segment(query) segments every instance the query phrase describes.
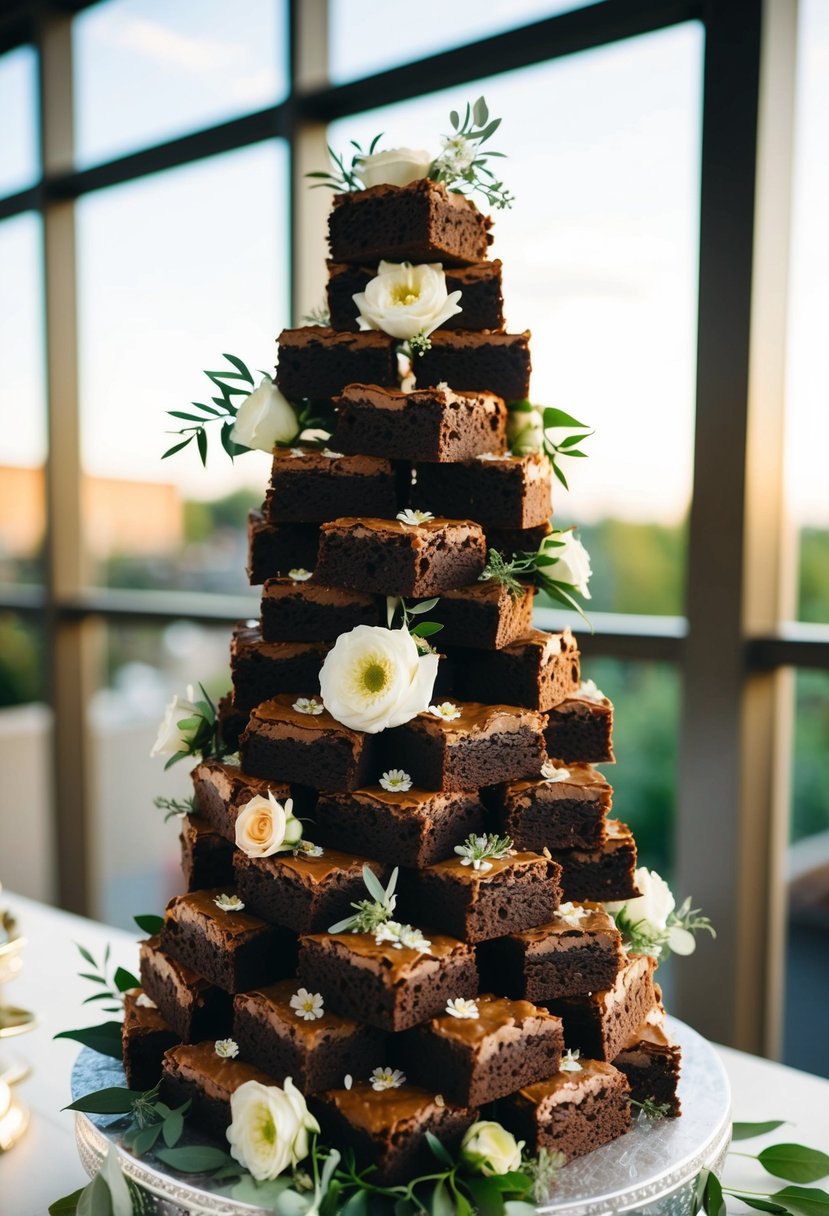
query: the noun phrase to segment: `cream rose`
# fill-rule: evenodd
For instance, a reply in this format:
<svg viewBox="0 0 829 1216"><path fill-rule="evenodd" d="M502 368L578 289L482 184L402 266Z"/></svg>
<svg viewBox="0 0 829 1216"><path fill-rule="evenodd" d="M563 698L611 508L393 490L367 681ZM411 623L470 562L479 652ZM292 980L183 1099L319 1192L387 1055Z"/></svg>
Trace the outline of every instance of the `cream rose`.
<svg viewBox="0 0 829 1216"><path fill-rule="evenodd" d="M240 1085L231 1096L231 1123L226 1132L232 1157L248 1170L257 1181L274 1179L289 1167L294 1166L309 1153L309 1132L319 1132L319 1125L309 1112L303 1095L294 1087L291 1078L286 1078L283 1088L268 1086L252 1080Z"/></svg>
<svg viewBox="0 0 829 1216"><path fill-rule="evenodd" d="M571 585L579 595L586 599L591 599L588 583L592 573L590 558L587 550L571 531L557 531L541 542L538 553L555 559L555 564L543 567L544 572L553 580ZM550 539L559 543L550 544Z"/></svg>
<svg viewBox="0 0 829 1216"><path fill-rule="evenodd" d="M180 752L187 752L201 725L202 717L193 701L194 693L193 686L187 686L187 699L175 696L165 709L164 716L159 728L156 740L150 752L150 758L165 755L174 755ZM179 723L186 722L194 718L199 718L199 723L182 727Z"/></svg>
<svg viewBox="0 0 829 1216"><path fill-rule="evenodd" d="M507 437L510 450L516 455L522 455L541 450L544 438L544 429L542 412L537 407L524 408L511 408L508 415L507 428Z"/></svg>
<svg viewBox="0 0 829 1216"><path fill-rule="evenodd" d="M462 1140L460 1155L469 1164L476 1168L483 1174L488 1176L504 1174L520 1168L523 1142L517 1142L513 1135L497 1122L491 1121L480 1121L473 1124L467 1131Z"/></svg>
<svg viewBox="0 0 829 1216"><path fill-rule="evenodd" d="M284 804L279 803L269 789L267 797L256 795L241 808L235 824L235 840L237 847L250 857L267 857L283 849L293 848L302 836L302 823L292 815L292 799L287 799Z"/></svg>
<svg viewBox="0 0 829 1216"><path fill-rule="evenodd" d="M384 151L361 157L358 174L365 188L383 184L402 186L427 177L433 159L427 151L403 147Z"/></svg>
<svg viewBox="0 0 829 1216"><path fill-rule="evenodd" d="M420 657L416 643L407 630L360 625L347 633L341 634L326 657L320 673L320 687L325 707L332 716L347 727L373 734L407 722L429 705L437 673L438 655L431 654Z"/></svg>
<svg viewBox="0 0 829 1216"><path fill-rule="evenodd" d="M299 427L296 411L268 376L264 376L260 384L239 406L230 436L233 442L247 448L270 452L278 444L289 444L297 438Z"/></svg>
<svg viewBox="0 0 829 1216"><path fill-rule="evenodd" d="M656 938L662 936L667 928L668 920L675 907L675 901L669 886L659 874L644 867L636 868L634 879L636 887L641 893L639 897L625 901L611 901L604 905L607 911L614 916L624 910L626 920L646 936Z"/></svg>
<svg viewBox="0 0 829 1216"><path fill-rule="evenodd" d="M367 285L364 292L355 294L353 299L359 313L358 322L362 330L380 330L395 338L407 340L418 334L428 335L452 316L462 311L458 303L461 297L460 290L447 294L445 275L441 264L421 264L414 266L406 261L399 264L380 261L377 274Z"/></svg>

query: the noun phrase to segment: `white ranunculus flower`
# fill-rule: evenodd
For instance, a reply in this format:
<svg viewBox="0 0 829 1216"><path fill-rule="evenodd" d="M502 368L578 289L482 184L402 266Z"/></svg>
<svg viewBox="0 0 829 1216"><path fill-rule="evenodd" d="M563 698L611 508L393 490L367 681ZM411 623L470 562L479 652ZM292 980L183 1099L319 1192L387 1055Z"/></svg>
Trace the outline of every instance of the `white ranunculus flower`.
<svg viewBox="0 0 829 1216"><path fill-rule="evenodd" d="M510 409L507 424L507 437L510 450L516 455L523 455L541 450L544 438L543 414L539 409L533 407L529 410L515 409Z"/></svg>
<svg viewBox="0 0 829 1216"><path fill-rule="evenodd" d="M325 659L320 674L320 687L325 707L337 721L350 728L373 734L407 722L429 705L437 673L438 658L436 654L420 656L415 641L406 629L389 629L378 626L359 625L350 631L340 635Z"/></svg>
<svg viewBox="0 0 829 1216"><path fill-rule="evenodd" d="M668 918L675 908L675 900L668 885L663 878L654 871L641 867L635 870L634 882L641 895L633 900L607 902L604 906L611 915L615 915L624 909L626 920L632 925L637 926L642 933L650 937L656 937L664 933L667 927Z"/></svg>
<svg viewBox="0 0 829 1216"><path fill-rule="evenodd" d="M303 1095L294 1087L291 1078L286 1078L283 1088L265 1085L253 1080L245 1082L230 1095L232 1120L227 1132L231 1156L247 1169L257 1181L272 1180L307 1156L309 1149L309 1132L319 1132L319 1125L309 1112Z"/></svg>
<svg viewBox="0 0 829 1216"><path fill-rule="evenodd" d="M414 181L427 177L433 159L427 151L420 149L412 149L403 147L383 151L362 157L357 172L365 188L383 184L404 186Z"/></svg>
<svg viewBox="0 0 829 1216"><path fill-rule="evenodd" d="M299 429L296 411L268 376L264 376L259 386L240 403L230 437L233 442L248 448L270 452L278 444L289 444L296 439Z"/></svg>
<svg viewBox="0 0 829 1216"><path fill-rule="evenodd" d="M286 847L293 847L301 835L302 824L292 814L292 799L287 799L284 805L277 801L270 789L266 798L258 795L250 799L240 810L235 825L235 843L248 857L267 857Z"/></svg>
<svg viewBox="0 0 829 1216"><path fill-rule="evenodd" d="M366 286L365 291L354 295L353 300L359 311L358 320L361 330L380 330L393 337L403 340L411 339L417 334L428 335L452 316L462 311L458 303L462 292L447 293L445 275L441 263L413 265L407 262L395 263L380 261L377 274Z"/></svg>
<svg viewBox="0 0 829 1216"><path fill-rule="evenodd" d="M159 727L157 737L150 753L151 758L163 755L174 755L181 751L187 751L192 740L197 732L197 728L180 728L179 723L195 716L201 717L193 701L194 695L193 685L187 687L187 698L176 697L166 706L163 719Z"/></svg>
<svg viewBox="0 0 829 1216"><path fill-rule="evenodd" d="M523 1142L517 1142L514 1136L496 1121L477 1121L467 1131L461 1144L460 1157L487 1176L504 1174L520 1168Z"/></svg>
<svg viewBox="0 0 829 1216"><path fill-rule="evenodd" d="M544 571L553 580L571 585L585 599L591 598L588 585L592 572L589 554L585 547L572 531L553 532L551 537L543 539L539 547L539 553L556 559L554 565L542 567ZM554 545L549 545L549 539L560 543Z"/></svg>

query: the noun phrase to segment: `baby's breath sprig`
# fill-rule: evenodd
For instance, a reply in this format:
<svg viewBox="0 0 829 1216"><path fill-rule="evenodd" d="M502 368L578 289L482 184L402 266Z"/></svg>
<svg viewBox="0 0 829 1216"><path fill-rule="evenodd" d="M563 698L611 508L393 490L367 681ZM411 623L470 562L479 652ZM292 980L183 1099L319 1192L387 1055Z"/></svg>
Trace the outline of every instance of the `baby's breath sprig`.
<svg viewBox="0 0 829 1216"><path fill-rule="evenodd" d="M501 126L501 118L491 119L485 99L482 95L472 105L467 104L462 122L458 111L451 111L449 118L454 134L442 137L443 151L432 163L428 175L432 180L443 182L451 188L462 193L481 193L489 204L499 209L509 208L514 200L501 179L494 174L487 164L488 158L503 158L505 154L488 149L482 152L482 147Z"/></svg>
<svg viewBox="0 0 829 1216"><path fill-rule="evenodd" d="M345 156L337 153L328 144L328 151L331 162L331 170L310 172L305 175L315 180L309 188L329 188L338 193L358 191L364 189L359 174L362 163L366 156L373 155L384 133L380 133L375 136L365 151L356 140L350 140L350 146L356 150L351 156L350 163L346 162Z"/></svg>
<svg viewBox="0 0 829 1216"><path fill-rule="evenodd" d="M363 865L363 880L371 898L352 902L351 907L355 910L355 914L340 921L330 927L328 933L371 933L392 918L396 906L397 898L395 892L399 870L395 867L385 889L369 865Z"/></svg>

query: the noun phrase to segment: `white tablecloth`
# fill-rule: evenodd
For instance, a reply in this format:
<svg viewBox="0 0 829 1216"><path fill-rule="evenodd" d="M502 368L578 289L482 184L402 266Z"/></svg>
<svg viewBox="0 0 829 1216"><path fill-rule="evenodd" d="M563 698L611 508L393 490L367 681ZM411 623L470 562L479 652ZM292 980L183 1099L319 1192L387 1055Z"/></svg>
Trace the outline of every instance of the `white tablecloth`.
<svg viewBox="0 0 829 1216"><path fill-rule="evenodd" d="M0 1057L9 1050L24 1056L32 1066L31 1075L18 1089L31 1111L33 1120L26 1136L14 1150L0 1158L0 1215L5 1216L44 1216L51 1201L82 1186L86 1180L75 1151L72 1114L61 1109L70 1099L68 1078L79 1047L68 1040L52 1040L57 1031L104 1020L93 1006L81 1006L91 987L76 975L82 963L74 943L81 942L99 960L107 943L111 943L113 963L137 971L136 937L5 892L2 901L16 913L27 941L23 974L4 990L6 999L38 1013L39 1026L26 1036L0 1042ZM771 1137L738 1146L753 1153L773 1139L800 1142L829 1152L829 1081L726 1048L718 1048L732 1084L734 1119L746 1121L786 1119L788 1126ZM760 1191L776 1186L754 1162L730 1156L726 1174L728 1184Z"/></svg>

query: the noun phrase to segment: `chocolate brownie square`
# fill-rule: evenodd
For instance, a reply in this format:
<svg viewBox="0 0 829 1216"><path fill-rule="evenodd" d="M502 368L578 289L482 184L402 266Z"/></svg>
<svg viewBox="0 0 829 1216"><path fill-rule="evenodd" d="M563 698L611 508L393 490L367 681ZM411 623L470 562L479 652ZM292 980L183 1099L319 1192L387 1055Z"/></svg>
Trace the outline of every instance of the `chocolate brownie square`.
<svg viewBox="0 0 829 1216"><path fill-rule="evenodd" d="M531 365L529 345L530 333L526 331L520 334L496 333L457 331L434 331L430 337L430 347L413 361L413 370L419 387L427 387L445 383L457 391L489 391L509 402L526 399L529 394Z"/></svg>
<svg viewBox="0 0 829 1216"><path fill-rule="evenodd" d="M269 790L278 801L284 803L291 795L291 787L284 783L277 783L250 776L242 772L240 766L224 759L209 758L201 761L191 773L199 815L209 822L227 841L235 842L235 823L241 809L254 797L267 797Z"/></svg>
<svg viewBox="0 0 829 1216"><path fill-rule="evenodd" d="M475 943L550 921L560 901L559 866L549 858L530 853L515 853L487 859L477 869L458 856L419 870L405 871L401 877L399 908L401 916L415 923L429 925L466 941Z"/></svg>
<svg viewBox="0 0 829 1216"><path fill-rule="evenodd" d="M147 996L154 1001L162 1017L180 1041L193 1042L205 1038L219 1038L231 1032L232 1006L228 994L164 951L157 936L140 943L140 975L142 987Z"/></svg>
<svg viewBox="0 0 829 1216"><path fill-rule="evenodd" d="M472 460L464 460L456 464L419 463L414 467L415 481L411 496L412 506L451 518L472 518L485 526L524 529L543 524L552 515L552 474L550 462L542 452L518 456L488 452Z"/></svg>
<svg viewBox="0 0 829 1216"><path fill-rule="evenodd" d="M422 1025L406 1032L393 1041L395 1060L410 1078L425 1089L442 1093L447 1100L462 1106L475 1106L504 1097L522 1086L546 1079L557 1073L563 1049L563 1032L560 1019L526 1001L515 1001L483 994L475 1001L476 1014L465 1004L460 1006L464 1013L449 1013L458 1005L451 1004L446 1011Z"/></svg>
<svg viewBox="0 0 829 1216"><path fill-rule="evenodd" d="M649 956L629 955L621 966L611 987L549 1002L548 1008L563 1019L566 1046L570 1049L576 1049L589 1058L609 1061L616 1058L658 1004L653 978L657 960Z"/></svg>
<svg viewBox="0 0 829 1216"><path fill-rule="evenodd" d="M339 723L325 710L314 712L302 707L302 702L288 693L261 704L252 711L249 724L240 741L240 754L244 771L256 776L293 781L329 792L344 792L366 784L375 776L378 736L352 730ZM322 702L314 701L316 707Z"/></svg>
<svg viewBox="0 0 829 1216"><path fill-rule="evenodd" d="M286 980L261 989L237 995L234 1000L233 1038L238 1042L241 1058L254 1062L279 1082L290 1076L297 1087L305 1094L342 1085L346 1075L366 1077L386 1059L386 1035L379 1030L315 1005L307 1015L290 1002L297 996L300 986L297 980Z"/></svg>
<svg viewBox="0 0 829 1216"><path fill-rule="evenodd" d="M485 649L499 649L531 630L534 588L526 585L519 594L513 594L499 581L486 579L462 588L443 592L428 618L441 624L440 646Z"/></svg>
<svg viewBox="0 0 829 1216"><path fill-rule="evenodd" d="M232 690L219 699L217 706L218 729L220 738L225 750L229 752L234 752L238 750L239 739L247 724L248 713L236 706Z"/></svg>
<svg viewBox="0 0 829 1216"><path fill-rule="evenodd" d="M480 944L478 948L478 964L483 984L511 997L537 1001L545 1001L612 988L623 960L620 935L613 920L600 905L563 903L546 924Z"/></svg>
<svg viewBox="0 0 829 1216"><path fill-rule="evenodd" d="M216 901L229 894L218 888L175 896L167 906L160 936L162 949L228 993L233 993L293 975L296 957L296 937L290 931L269 925L245 911L222 909Z"/></svg>
<svg viewBox="0 0 829 1216"><path fill-rule="evenodd" d="M401 491L408 490L408 479L385 458L365 455L344 455L326 448L322 450L291 448L275 450L271 478L271 488L266 498L265 510L270 522L321 522L340 515L364 515L393 518L403 504Z"/></svg>
<svg viewBox="0 0 829 1216"><path fill-rule="evenodd" d="M439 595L444 591L465 585L477 579L485 565L485 544L481 527L470 521L431 519L415 524L392 520L341 518L323 525L318 559L317 578L322 583L388 595L423 597Z"/></svg>
<svg viewBox="0 0 829 1216"><path fill-rule="evenodd" d="M319 537L319 524L312 523L273 524L267 521L262 510L250 510L248 517L248 559L247 570L249 581L252 585L262 584L268 579L295 569L313 570L316 560Z"/></svg>
<svg viewBox="0 0 829 1216"><path fill-rule="evenodd" d="M154 1002L141 989L133 989L124 993L124 1017L122 1025L122 1058L128 1088L144 1092L153 1088L160 1080L163 1054L181 1041L178 1035L165 1021Z"/></svg>
<svg viewBox="0 0 829 1216"><path fill-rule="evenodd" d="M189 1100L191 1104L188 1116L198 1128L226 1144L226 1131L231 1122L231 1096L236 1089L250 1080L269 1086L275 1085L274 1080L260 1069L239 1059L223 1057L217 1053L214 1040L199 1043L174 1047L165 1053L161 1078L160 1097L169 1107L178 1107Z"/></svg>
<svg viewBox="0 0 829 1216"><path fill-rule="evenodd" d="M232 883L232 870L233 846L206 820L197 815L184 815L180 835L182 866L187 891Z"/></svg>
<svg viewBox="0 0 829 1216"><path fill-rule="evenodd" d="M398 383L396 347L398 340L375 330L356 333L339 333L330 328L312 325L300 328L283 330L278 337L278 360L276 370L276 385L291 402L306 399L321 400L335 397L347 384L362 382L396 387Z"/></svg>
<svg viewBox="0 0 829 1216"><path fill-rule="evenodd" d="M383 183L364 190L335 195L328 223L331 261L372 265L381 261L441 262L445 266L484 261L492 239L490 234L491 220L480 213L471 200L439 183L426 179L420 179L402 187Z"/></svg>
<svg viewBox="0 0 829 1216"><path fill-rule="evenodd" d="M374 934L339 933L300 937L299 977L309 991L322 993L326 1007L386 1031L394 1032L406 1029L440 1013L450 998L475 996L479 988L473 947L448 936L429 934L418 947L404 946L393 940L377 941Z"/></svg>
<svg viewBox="0 0 829 1216"><path fill-rule="evenodd" d="M505 453L507 410L501 398L488 391L470 393L453 391L446 386L403 392L397 389L384 389L375 384L351 383L335 401L336 419L332 443L345 452L358 452L400 460L427 462L465 461L482 453ZM448 514L455 518L475 517L474 513L454 510ZM426 502L426 507L434 514L445 514ZM450 475L455 477L457 466L453 464ZM335 514L348 514L343 508Z"/></svg>
<svg viewBox="0 0 829 1216"><path fill-rule="evenodd" d="M497 550L506 560L523 553L536 552L544 539L552 533L552 524L548 521L531 528L521 529L512 529L497 527L486 527L486 536L488 551Z"/></svg>
<svg viewBox="0 0 829 1216"><path fill-rule="evenodd" d="M605 838L602 844L591 849L554 850L554 854L562 869L561 882L565 899L576 901L592 900L602 902L635 898L639 893L634 882L637 856L635 839L629 827L617 820L610 819L605 822Z"/></svg>
<svg viewBox="0 0 829 1216"><path fill-rule="evenodd" d="M378 785L346 794L322 796L317 804L314 834L317 843L345 849L355 849L361 854L400 866L423 867L452 856L456 845L461 845L470 833L479 834L484 830L484 809L477 793L443 793L413 788L388 791Z"/></svg>
<svg viewBox="0 0 829 1216"><path fill-rule="evenodd" d="M590 680L580 685L577 691L549 712L545 732L548 754L566 764L573 762L595 763L614 762L615 758L612 747L613 705L596 687L594 681Z"/></svg>
<svg viewBox="0 0 829 1216"><path fill-rule="evenodd" d="M579 652L576 640L567 627L563 632L550 632L534 629L500 649L468 652L468 661L458 667L457 694L464 700L485 702L494 699L543 711L557 704L579 685Z"/></svg>
<svg viewBox="0 0 829 1216"><path fill-rule="evenodd" d="M446 1103L440 1094L436 1095L406 1084L376 1092L367 1082L358 1082L348 1089L333 1089L314 1096L309 1103L311 1111L319 1121L325 1140L353 1151L358 1168L374 1167L370 1176L373 1184L385 1186L403 1183L439 1168L426 1138L427 1132L432 1134L453 1154L458 1150L464 1134L477 1117L478 1112Z"/></svg>
<svg viewBox="0 0 829 1216"><path fill-rule="evenodd" d="M321 856L278 854L267 857L251 857L236 849L233 863L237 892L251 911L269 923L284 926L299 933L321 932L352 914L352 903L367 897L362 872L367 864L386 886L388 869L376 861L366 863L363 858L326 848Z"/></svg>
<svg viewBox="0 0 829 1216"><path fill-rule="evenodd" d="M525 1142L529 1151L535 1155L541 1148L562 1153L567 1161L584 1155L624 1134L630 1127L629 1090L625 1076L608 1063L585 1059L578 1061L579 1070L559 1072L554 1078L524 1088L505 1101L498 1113L504 1125Z"/></svg>
<svg viewBox="0 0 829 1216"><path fill-rule="evenodd" d="M507 783L482 791L482 798L494 818L494 823L501 834L510 835L516 848L539 852L545 849L598 849L604 844L606 829L606 816L612 806L612 789L603 776L590 766L578 764L565 767L550 761L545 767L546 777Z"/></svg>
<svg viewBox="0 0 829 1216"><path fill-rule="evenodd" d="M469 790L538 774L546 758L541 730L544 718L536 712L515 706L444 702L434 708L442 712L424 711L404 725L384 732L381 738L386 767L404 769L415 784L426 789L449 790Z"/></svg>
<svg viewBox="0 0 829 1216"><path fill-rule="evenodd" d="M240 623L234 628L230 652L235 707L247 716L255 706L281 693L291 693L309 696L319 693L319 673L331 644L320 641L264 641L258 621Z"/></svg>
<svg viewBox="0 0 829 1216"><path fill-rule="evenodd" d="M342 633L347 632L361 624L376 625L381 623L377 597L337 587L326 586L315 579L309 581L289 578L267 579L264 585L261 606L261 627L263 639L272 642L305 641L333 641Z"/></svg>
<svg viewBox="0 0 829 1216"><path fill-rule="evenodd" d="M671 1040L665 1028L664 1010L658 1005L650 1013L613 1060L613 1065L625 1075L630 1086L632 1100L638 1103L649 1101L664 1108L668 1117L678 1117L681 1112L681 1105L677 1090L681 1066L681 1048Z"/></svg>
<svg viewBox="0 0 829 1216"><path fill-rule="evenodd" d="M502 267L500 260L496 259L464 267L446 267L445 276L447 293L461 292L460 306L462 311L444 321L439 329L502 330L504 325L501 275ZM354 332L358 330L358 308L353 299L354 295L365 291L366 286L378 274L378 267L329 262L327 293L331 326L335 329Z"/></svg>

